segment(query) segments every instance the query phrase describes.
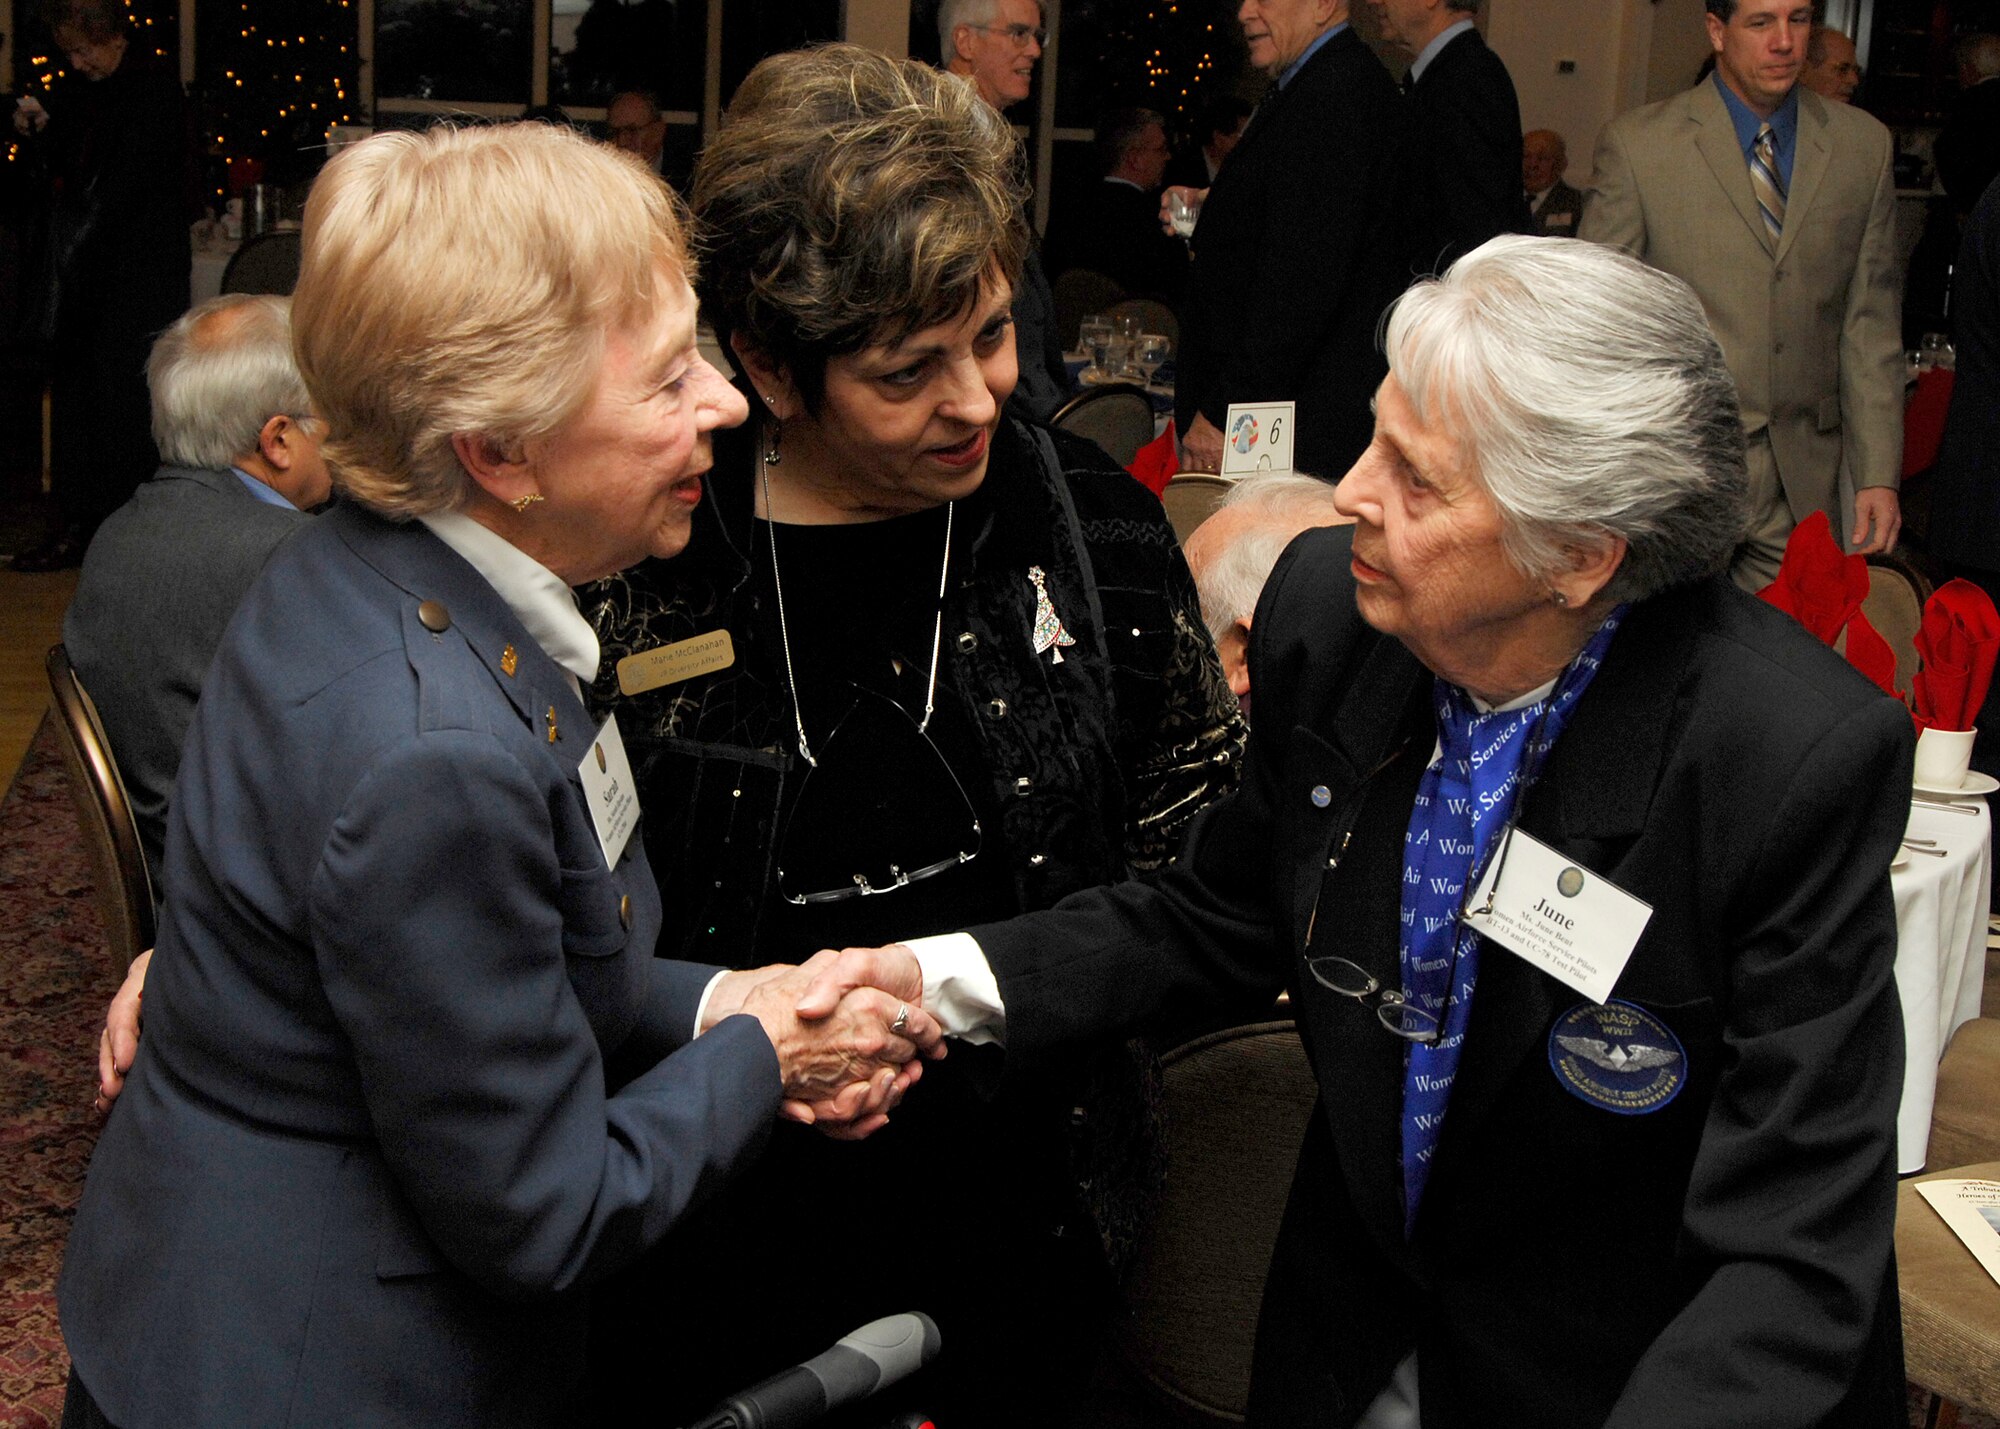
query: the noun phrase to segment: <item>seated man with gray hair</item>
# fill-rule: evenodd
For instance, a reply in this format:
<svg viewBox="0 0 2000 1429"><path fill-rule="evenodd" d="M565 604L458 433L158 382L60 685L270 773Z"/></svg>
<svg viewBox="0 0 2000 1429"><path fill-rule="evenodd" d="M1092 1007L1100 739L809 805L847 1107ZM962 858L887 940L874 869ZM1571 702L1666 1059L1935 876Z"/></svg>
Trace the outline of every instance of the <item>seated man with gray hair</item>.
<svg viewBox="0 0 2000 1429"><path fill-rule="evenodd" d="M1240 478L1220 505L1184 542L1184 553L1197 587L1203 617L1221 658L1225 676L1247 719L1250 713L1249 642L1254 611L1269 574L1286 547L1305 529L1348 524L1355 519L1336 509L1334 483L1301 473L1266 471Z"/></svg>
<svg viewBox="0 0 2000 1429"><path fill-rule="evenodd" d="M149 866L158 879L168 803L185 733L210 662L229 618L274 549L330 494L330 480L318 448L323 431L293 360L289 298L232 294L207 301L188 311L156 340L147 365L153 431L164 465L95 533L62 631L70 658L98 708L132 803Z"/></svg>

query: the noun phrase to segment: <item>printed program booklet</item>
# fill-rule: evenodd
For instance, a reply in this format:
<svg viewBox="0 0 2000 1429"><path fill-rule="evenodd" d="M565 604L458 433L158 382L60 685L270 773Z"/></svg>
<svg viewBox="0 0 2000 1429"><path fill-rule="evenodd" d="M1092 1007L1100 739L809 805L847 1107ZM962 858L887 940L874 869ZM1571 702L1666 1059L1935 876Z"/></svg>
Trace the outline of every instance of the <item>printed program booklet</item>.
<svg viewBox="0 0 2000 1429"><path fill-rule="evenodd" d="M1917 1183L1916 1188L1964 1243L1996 1282L2000 1282L2000 1181L1979 1179L1947 1179Z"/></svg>

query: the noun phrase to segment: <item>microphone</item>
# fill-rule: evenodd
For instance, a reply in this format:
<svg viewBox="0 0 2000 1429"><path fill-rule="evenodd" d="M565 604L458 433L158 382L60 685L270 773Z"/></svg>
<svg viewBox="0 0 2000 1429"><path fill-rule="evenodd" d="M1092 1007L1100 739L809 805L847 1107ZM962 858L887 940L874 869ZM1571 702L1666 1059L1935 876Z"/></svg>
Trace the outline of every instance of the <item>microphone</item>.
<svg viewBox="0 0 2000 1429"><path fill-rule="evenodd" d="M832 1410L862 1400L882 1388L899 1381L933 1361L941 1349L941 1336L935 1323L922 1312L908 1312L878 1319L853 1331L823 1353L725 1399L690 1429L793 1429L813 1423Z"/></svg>

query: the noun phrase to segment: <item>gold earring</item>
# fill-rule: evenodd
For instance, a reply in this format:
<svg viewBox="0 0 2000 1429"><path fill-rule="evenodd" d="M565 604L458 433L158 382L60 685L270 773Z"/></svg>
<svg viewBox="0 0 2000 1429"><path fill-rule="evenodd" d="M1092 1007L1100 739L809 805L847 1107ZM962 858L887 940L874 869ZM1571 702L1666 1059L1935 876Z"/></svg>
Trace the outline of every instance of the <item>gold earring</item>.
<svg viewBox="0 0 2000 1429"><path fill-rule="evenodd" d="M525 514L529 507L542 502L546 499L539 493L528 493L508 503L517 514Z"/></svg>

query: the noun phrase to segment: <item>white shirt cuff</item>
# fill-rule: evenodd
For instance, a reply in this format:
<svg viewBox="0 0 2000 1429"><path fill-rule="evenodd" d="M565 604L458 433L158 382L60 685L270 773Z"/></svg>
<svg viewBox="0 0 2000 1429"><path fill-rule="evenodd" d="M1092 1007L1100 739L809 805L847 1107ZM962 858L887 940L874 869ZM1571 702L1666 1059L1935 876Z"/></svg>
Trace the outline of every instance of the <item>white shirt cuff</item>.
<svg viewBox="0 0 2000 1429"><path fill-rule="evenodd" d="M721 980L726 976L729 970L724 969L713 976L706 986L698 1004L694 1025L691 1034L691 1038L701 1035L704 1025L706 1012L709 1002Z"/></svg>
<svg viewBox="0 0 2000 1429"><path fill-rule="evenodd" d="M976 1045L1005 1043L1005 1010L993 971L977 941L963 932L906 940L904 944L918 959L924 977L923 1006L938 1020L946 1034Z"/></svg>

